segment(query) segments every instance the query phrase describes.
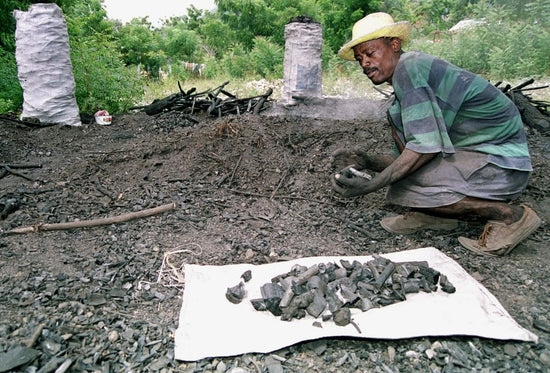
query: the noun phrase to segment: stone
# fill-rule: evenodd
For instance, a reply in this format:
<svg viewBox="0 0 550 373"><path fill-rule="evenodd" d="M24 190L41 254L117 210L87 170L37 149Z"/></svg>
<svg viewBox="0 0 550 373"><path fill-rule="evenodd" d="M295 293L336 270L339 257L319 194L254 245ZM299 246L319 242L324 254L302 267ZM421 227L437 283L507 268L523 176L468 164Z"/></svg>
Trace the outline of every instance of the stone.
<svg viewBox="0 0 550 373"><path fill-rule="evenodd" d="M113 330L109 332L108 337L109 342L113 343L117 341L119 338L119 333L115 330Z"/></svg>

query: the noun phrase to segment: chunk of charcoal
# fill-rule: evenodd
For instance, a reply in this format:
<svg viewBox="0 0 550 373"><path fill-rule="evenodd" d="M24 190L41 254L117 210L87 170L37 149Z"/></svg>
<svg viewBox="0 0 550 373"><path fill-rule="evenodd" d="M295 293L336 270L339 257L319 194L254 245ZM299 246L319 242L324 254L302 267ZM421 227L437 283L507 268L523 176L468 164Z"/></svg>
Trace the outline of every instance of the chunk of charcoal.
<svg viewBox="0 0 550 373"><path fill-rule="evenodd" d="M295 297L294 297L291 303L291 305L295 306L296 307L305 309L306 308L312 303L315 297L314 293L310 292L308 292Z"/></svg>
<svg viewBox="0 0 550 373"><path fill-rule="evenodd" d="M289 275L297 276L302 273L308 270L308 267L302 265L296 264L292 266Z"/></svg>
<svg viewBox="0 0 550 373"><path fill-rule="evenodd" d="M340 326L344 326L349 324L351 321L351 312L349 308L342 308L333 313L333 319L336 325Z"/></svg>
<svg viewBox="0 0 550 373"><path fill-rule="evenodd" d="M282 309L281 320L286 321L290 321L293 319L300 319L305 317L306 316L306 312L304 309L295 307L294 306L290 306Z"/></svg>
<svg viewBox="0 0 550 373"><path fill-rule="evenodd" d="M295 295L300 295L305 293L309 291L307 284L303 284L299 285L295 283L293 283L292 286L292 290Z"/></svg>
<svg viewBox="0 0 550 373"><path fill-rule="evenodd" d="M307 288L310 290L318 290L322 293L324 294L327 290L327 283L319 276L313 276L308 280L307 284Z"/></svg>
<svg viewBox="0 0 550 373"><path fill-rule="evenodd" d="M369 261L368 263L367 261L367 265L370 270L372 274L374 279L376 280L379 278L380 272L377 267L375 263L373 261Z"/></svg>
<svg viewBox="0 0 550 373"><path fill-rule="evenodd" d="M241 302L246 296L247 293L244 287L244 283L240 282L238 285L231 287L228 288L226 292L226 298L232 303L237 304Z"/></svg>
<svg viewBox="0 0 550 373"><path fill-rule="evenodd" d="M374 301L381 306L386 306L399 302L400 300L389 296L383 295L382 295L375 298Z"/></svg>
<svg viewBox="0 0 550 373"><path fill-rule="evenodd" d="M405 293L402 290L398 289L392 289L392 292L390 296L398 300L399 301L405 301L406 299Z"/></svg>
<svg viewBox="0 0 550 373"><path fill-rule="evenodd" d="M353 307L357 308L364 312L370 310L368 309L376 308L376 305L367 297L359 297L355 303L354 302Z"/></svg>
<svg viewBox="0 0 550 373"><path fill-rule="evenodd" d="M319 272L319 267L317 264L310 267L305 271L301 273L297 276L296 283L298 285L302 285L306 283L312 277L318 274Z"/></svg>
<svg viewBox="0 0 550 373"><path fill-rule="evenodd" d="M305 317L306 313L305 309L310 305L314 298L314 294L310 292L293 298L288 307L281 307L282 312L281 319L286 321L290 321L294 318L299 319Z"/></svg>
<svg viewBox="0 0 550 373"><path fill-rule="evenodd" d="M339 298L334 294L330 293L325 295L325 298L328 304L328 309L329 307L330 312L334 312L339 309L343 306L343 302L341 302Z"/></svg>
<svg viewBox="0 0 550 373"><path fill-rule="evenodd" d="M242 279L246 282L250 281L252 277L251 270L248 270L244 272L241 276Z"/></svg>
<svg viewBox="0 0 550 373"><path fill-rule="evenodd" d="M311 303L307 306L306 310L308 314L309 314L315 318L319 317L327 307L329 305L328 304L324 297L321 293L317 292L314 292L314 297Z"/></svg>
<svg viewBox="0 0 550 373"><path fill-rule="evenodd" d="M420 280L420 284L421 290L422 290L428 293L433 292L437 290L437 285L432 284L424 277L422 277L418 280Z"/></svg>
<svg viewBox="0 0 550 373"><path fill-rule="evenodd" d="M440 274L439 281L440 286L442 290L443 291L447 293L453 293L457 290L456 289L452 283L448 280L447 276Z"/></svg>
<svg viewBox="0 0 550 373"><path fill-rule="evenodd" d="M351 304L355 302L359 296L356 292L357 288L358 287L351 285L353 284L341 284L340 287L340 293L344 300L345 304Z"/></svg>
<svg viewBox="0 0 550 373"><path fill-rule="evenodd" d="M284 294L284 290L281 285L273 283L265 283L261 288L261 293L266 307L273 315L278 316L282 315L282 311L279 305L282 298Z"/></svg>
<svg viewBox="0 0 550 373"><path fill-rule="evenodd" d="M342 278L346 278L347 276L347 270L344 268L337 268L333 273L333 280L341 279Z"/></svg>
<svg viewBox="0 0 550 373"><path fill-rule="evenodd" d="M278 283L284 288L284 293L282 298L279 304L280 307L287 307L290 303L295 294L294 293L292 289L293 279L296 277L292 276L289 276Z"/></svg>
<svg viewBox="0 0 550 373"><path fill-rule="evenodd" d="M316 266L318 266L318 273L321 274L325 274L327 269L327 268L326 264L322 263L320 263Z"/></svg>
<svg viewBox="0 0 550 373"><path fill-rule="evenodd" d="M395 265L393 262L389 262L385 267L378 277L375 281L374 283L375 287L381 288L391 276L393 273L395 269Z"/></svg>
<svg viewBox="0 0 550 373"><path fill-rule="evenodd" d="M267 309L267 308L263 299L261 298L256 298L258 299L254 299L250 300L251 303L256 311L266 311Z"/></svg>
<svg viewBox="0 0 550 373"><path fill-rule="evenodd" d="M437 285L438 281L439 281L440 273L436 270L432 268L427 265L419 265L418 268L420 274L427 280L430 285Z"/></svg>
<svg viewBox="0 0 550 373"><path fill-rule="evenodd" d="M364 282L358 282L357 285L358 292L361 296L368 297L372 296L377 290L374 286L373 284Z"/></svg>
<svg viewBox="0 0 550 373"><path fill-rule="evenodd" d="M349 270L351 271L353 267L352 263L350 261L343 259L341 259L340 262L341 265L344 269Z"/></svg>
<svg viewBox="0 0 550 373"><path fill-rule="evenodd" d="M412 293L416 293L420 292L420 280L416 279L412 279L408 278L410 279L401 279L401 286L402 290L405 294Z"/></svg>

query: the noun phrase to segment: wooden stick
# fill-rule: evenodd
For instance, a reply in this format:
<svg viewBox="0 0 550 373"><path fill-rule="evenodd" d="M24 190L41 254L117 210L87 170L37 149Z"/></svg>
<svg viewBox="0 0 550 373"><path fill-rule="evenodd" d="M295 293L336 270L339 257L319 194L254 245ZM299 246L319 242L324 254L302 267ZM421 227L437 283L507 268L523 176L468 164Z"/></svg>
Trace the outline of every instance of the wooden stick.
<svg viewBox="0 0 550 373"><path fill-rule="evenodd" d="M229 187L231 187L232 183L233 183L236 172L240 165L243 157L242 153L239 158L237 163L232 172L231 177L229 181Z"/></svg>
<svg viewBox="0 0 550 373"><path fill-rule="evenodd" d="M35 179L24 174L19 172L15 171L8 166L6 165L2 166L5 170L13 175L18 176L30 181L36 181Z"/></svg>
<svg viewBox="0 0 550 373"><path fill-rule="evenodd" d="M42 164L35 164L19 163L15 163L13 164L0 164L0 167L6 167L6 166L13 169L14 168L42 168Z"/></svg>
<svg viewBox="0 0 550 373"><path fill-rule="evenodd" d="M174 203L164 205L153 208L135 212L113 217L90 220L86 220L64 223L44 224L28 227L18 228L5 232L8 234L18 234L45 231L74 229L72 228L92 227L120 223L139 218L151 216L172 210L176 208L176 204Z"/></svg>

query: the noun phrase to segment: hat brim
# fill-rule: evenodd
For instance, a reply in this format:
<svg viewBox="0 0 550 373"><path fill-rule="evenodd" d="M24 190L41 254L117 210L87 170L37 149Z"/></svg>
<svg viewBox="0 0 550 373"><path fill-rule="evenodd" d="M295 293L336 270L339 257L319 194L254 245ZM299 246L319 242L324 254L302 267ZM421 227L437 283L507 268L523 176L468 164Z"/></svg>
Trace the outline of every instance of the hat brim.
<svg viewBox="0 0 550 373"><path fill-rule="evenodd" d="M391 25L385 26L351 41L342 46L338 53L338 56L347 60L354 61L355 59L352 48L364 42L384 37L398 37L405 44L410 38L412 26L408 21L401 21Z"/></svg>

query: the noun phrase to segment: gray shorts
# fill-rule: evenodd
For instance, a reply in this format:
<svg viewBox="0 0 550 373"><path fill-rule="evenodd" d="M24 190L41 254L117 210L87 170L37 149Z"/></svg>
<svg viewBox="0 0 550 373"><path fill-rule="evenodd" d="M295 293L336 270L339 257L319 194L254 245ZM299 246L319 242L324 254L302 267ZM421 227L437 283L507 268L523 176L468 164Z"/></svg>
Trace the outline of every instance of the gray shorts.
<svg viewBox="0 0 550 373"><path fill-rule="evenodd" d="M397 205L419 208L429 208L450 205L459 201L466 197L472 197L489 200L508 201L515 199L524 191L528 183L529 172L502 168L488 162L488 155L483 153L467 151L458 151L454 154L444 158L440 154L412 174L390 186L386 195L388 201Z"/></svg>

